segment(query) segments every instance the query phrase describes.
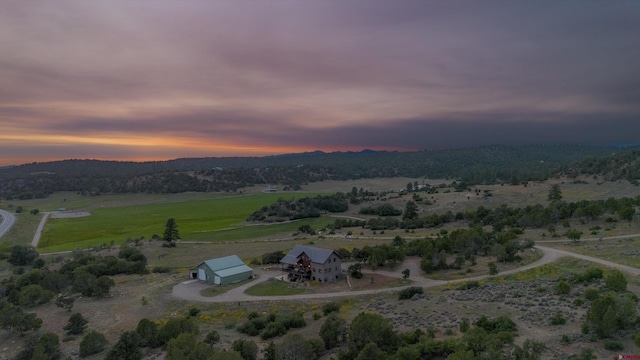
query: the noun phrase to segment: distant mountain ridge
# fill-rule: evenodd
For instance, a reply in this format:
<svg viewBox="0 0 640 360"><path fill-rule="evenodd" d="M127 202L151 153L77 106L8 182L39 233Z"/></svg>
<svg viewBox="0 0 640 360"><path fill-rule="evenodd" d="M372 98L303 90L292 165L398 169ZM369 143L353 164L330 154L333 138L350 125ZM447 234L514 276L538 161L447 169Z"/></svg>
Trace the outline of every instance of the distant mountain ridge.
<svg viewBox="0 0 640 360"><path fill-rule="evenodd" d="M344 180L350 179L383 177L440 178L453 179L471 184L488 184L500 182L515 183L533 180L543 180L562 171L576 173L581 171L576 168L580 162L590 159L603 159L640 150L638 147L616 147L564 145L510 146L497 145L448 150L405 152L364 150L359 152L338 152L326 153L321 151L260 157L230 157L186 158L164 161L136 162L128 161L70 160L27 164L8 168L0 169L0 196L44 196L55 191L76 191L88 194L149 192L158 193L193 191L235 191L246 186L260 184L280 184L293 189L299 188L306 183L331 179Z"/></svg>

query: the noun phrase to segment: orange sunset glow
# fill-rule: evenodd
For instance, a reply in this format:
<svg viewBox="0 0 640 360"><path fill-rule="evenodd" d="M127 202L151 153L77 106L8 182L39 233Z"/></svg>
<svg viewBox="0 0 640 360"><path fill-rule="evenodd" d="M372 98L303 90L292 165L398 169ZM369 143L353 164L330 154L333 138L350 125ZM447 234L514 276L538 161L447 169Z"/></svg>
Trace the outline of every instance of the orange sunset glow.
<svg viewBox="0 0 640 360"><path fill-rule="evenodd" d="M2 0L0 4L0 166L74 158L142 161L194 157L259 156L310 151L358 151L364 149L410 151L496 144L600 144L640 141L640 36L640 5L636 2L609 3L591 2L590 7L561 2L548 7L537 3L474 2L334 2L110 1L66 1L45 2Z"/></svg>

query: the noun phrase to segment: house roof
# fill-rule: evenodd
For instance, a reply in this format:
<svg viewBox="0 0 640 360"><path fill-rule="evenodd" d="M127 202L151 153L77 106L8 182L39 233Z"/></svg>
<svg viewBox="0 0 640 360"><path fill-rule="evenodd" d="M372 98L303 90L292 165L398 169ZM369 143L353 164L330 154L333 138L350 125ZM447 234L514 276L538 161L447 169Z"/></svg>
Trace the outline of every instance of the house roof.
<svg viewBox="0 0 640 360"><path fill-rule="evenodd" d="M207 260L203 262L210 268L210 269L219 274L224 270L244 266L245 268L252 269L246 265L237 255L232 255L214 259ZM247 271L244 268L243 271Z"/></svg>
<svg viewBox="0 0 640 360"><path fill-rule="evenodd" d="M339 255L332 250L325 249L307 246L301 245L295 245L293 249L289 251L287 255L281 259L281 263L289 264L293 264L297 263L299 257L303 252L310 258L312 262L321 264L325 263L330 256L335 253L339 258Z"/></svg>

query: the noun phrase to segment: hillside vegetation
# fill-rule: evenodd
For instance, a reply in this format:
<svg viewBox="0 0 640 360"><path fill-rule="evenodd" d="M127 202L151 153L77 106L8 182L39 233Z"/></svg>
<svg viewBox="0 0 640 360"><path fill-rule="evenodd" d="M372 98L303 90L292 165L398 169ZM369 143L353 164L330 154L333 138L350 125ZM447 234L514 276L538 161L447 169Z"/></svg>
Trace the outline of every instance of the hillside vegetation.
<svg viewBox="0 0 640 360"><path fill-rule="evenodd" d="M263 157L205 158L178 159L169 161L133 162L86 160L68 160L52 162L27 164L9 168L0 169L0 198L24 198L45 197L57 191L71 191L89 195L113 193L176 193L189 191L202 192L233 192L251 185L283 184L286 189L298 190L306 183L327 180L342 180L385 177L438 178L455 179L469 184L520 183L524 181L543 180L568 169L572 174L593 171L589 164L611 164L610 167L596 166L603 171L614 172L611 156L638 156L634 148L622 148L566 145L562 146L490 146L452 150L409 152L378 152L374 151L325 153L319 152ZM636 165L621 175L635 180L639 177ZM580 161L580 165L571 167Z"/></svg>

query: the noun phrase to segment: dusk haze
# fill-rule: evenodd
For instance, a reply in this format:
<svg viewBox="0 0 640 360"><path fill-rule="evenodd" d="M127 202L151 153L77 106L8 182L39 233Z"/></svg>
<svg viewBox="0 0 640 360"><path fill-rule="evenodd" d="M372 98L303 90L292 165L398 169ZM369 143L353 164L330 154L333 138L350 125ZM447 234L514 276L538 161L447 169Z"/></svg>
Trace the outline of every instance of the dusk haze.
<svg viewBox="0 0 640 360"><path fill-rule="evenodd" d="M260 156L311 151L359 151L363 149L410 151L494 145L640 143L640 1L525 2L487 1L28 1L0 0L0 166L67 159L160 160L190 157Z"/></svg>

